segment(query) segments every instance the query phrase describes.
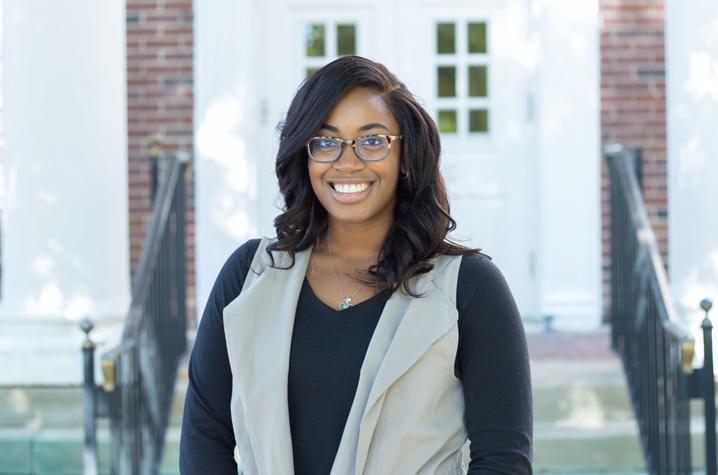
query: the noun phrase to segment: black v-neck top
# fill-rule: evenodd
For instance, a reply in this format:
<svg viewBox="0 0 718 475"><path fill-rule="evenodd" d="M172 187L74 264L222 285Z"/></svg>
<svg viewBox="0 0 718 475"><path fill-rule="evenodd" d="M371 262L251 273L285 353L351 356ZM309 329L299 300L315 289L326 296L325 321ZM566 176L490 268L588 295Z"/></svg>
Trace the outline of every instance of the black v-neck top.
<svg viewBox="0 0 718 475"><path fill-rule="evenodd" d="M454 372L462 382L465 405L464 421L471 444L469 474L531 474L532 400L529 363L524 331L518 311L508 285L498 268L484 255L471 254L462 257L457 286L457 307L459 315L459 340ZM288 403L295 473L316 475L330 472L358 383L360 369L372 335L390 293L384 291L345 310L335 310L317 298L305 277L298 300L291 343L288 382ZM231 377L223 325L223 309L239 294L260 239L253 239L238 248L227 260L216 279L200 322L190 360L180 446L180 469L182 474L237 474L237 468L233 458L235 442L230 413Z"/></svg>
<svg viewBox="0 0 718 475"><path fill-rule="evenodd" d="M297 305L290 354L288 384L289 413L295 469L296 474L329 474L351 407L358 382L360 369L372 335L388 297L388 293L378 294L345 310L333 309L318 298L305 277Z"/></svg>

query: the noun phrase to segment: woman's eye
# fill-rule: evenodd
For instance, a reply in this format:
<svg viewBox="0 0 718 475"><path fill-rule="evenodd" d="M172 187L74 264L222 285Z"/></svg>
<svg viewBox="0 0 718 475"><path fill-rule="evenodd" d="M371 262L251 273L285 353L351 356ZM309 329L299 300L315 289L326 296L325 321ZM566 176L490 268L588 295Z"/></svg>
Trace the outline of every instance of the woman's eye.
<svg viewBox="0 0 718 475"><path fill-rule="evenodd" d="M377 137L369 137L362 140L361 144L365 146L377 146L381 145L381 139Z"/></svg>
<svg viewBox="0 0 718 475"><path fill-rule="evenodd" d="M336 141L335 141L331 139L321 139L319 142L319 146L322 147L331 147L336 146Z"/></svg>

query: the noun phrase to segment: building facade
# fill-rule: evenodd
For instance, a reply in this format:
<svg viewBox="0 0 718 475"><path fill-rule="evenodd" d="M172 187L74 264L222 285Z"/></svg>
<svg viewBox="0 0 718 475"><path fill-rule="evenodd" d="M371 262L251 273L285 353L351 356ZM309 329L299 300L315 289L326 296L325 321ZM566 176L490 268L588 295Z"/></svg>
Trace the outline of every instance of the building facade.
<svg viewBox="0 0 718 475"><path fill-rule="evenodd" d="M2 248L2 297L0 309L0 384L79 382L80 318L96 320L101 345L117 339L126 311L151 205L151 155L191 153L194 164L188 176L187 255L191 327L195 327L220 267L232 251L248 239L273 233L272 223L281 206L274 171L279 125L299 84L316 69L342 55L357 54L379 61L395 72L433 116L442 134L442 167L457 228L451 237L489 253L507 278L530 332L549 315L558 330L595 331L606 320L610 266L606 180L601 151L604 144L619 142L643 149L643 192L681 311L690 315L695 295L708 296L718 281L716 222L707 203L715 201L710 183L716 165L709 159L718 148L709 126L718 122L716 8L706 1L689 11L679 2L656 0L541 0L305 2L298 0L118 0L61 4L36 0L0 0L2 38L1 59L4 130L0 124L0 155L3 161Z"/></svg>

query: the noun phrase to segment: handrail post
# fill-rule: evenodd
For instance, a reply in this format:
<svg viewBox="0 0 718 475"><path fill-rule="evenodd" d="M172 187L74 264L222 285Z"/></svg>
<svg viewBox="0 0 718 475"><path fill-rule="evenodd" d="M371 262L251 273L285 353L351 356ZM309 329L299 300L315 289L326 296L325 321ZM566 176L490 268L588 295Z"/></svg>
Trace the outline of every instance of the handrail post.
<svg viewBox="0 0 718 475"><path fill-rule="evenodd" d="M80 327L85 334L85 340L82 347L83 357L83 401L84 423L84 438L83 459L84 475L97 475L98 471L96 424L96 407L97 403L95 395L94 362L95 344L90 338L90 333L94 326L92 322L88 319L83 319L80 324Z"/></svg>
<svg viewBox="0 0 718 475"><path fill-rule="evenodd" d="M153 202L159 186L160 162L160 158L162 151L162 142L161 138L158 134L154 134L148 141L147 145L149 153L151 184L151 199Z"/></svg>
<svg viewBox="0 0 718 475"><path fill-rule="evenodd" d="M703 332L704 348L703 385L704 411L705 420L706 468L706 475L716 475L716 421L715 398L715 380L713 366L712 339L712 324L708 316L713 303L708 299L702 299L700 306L706 313L701 325Z"/></svg>

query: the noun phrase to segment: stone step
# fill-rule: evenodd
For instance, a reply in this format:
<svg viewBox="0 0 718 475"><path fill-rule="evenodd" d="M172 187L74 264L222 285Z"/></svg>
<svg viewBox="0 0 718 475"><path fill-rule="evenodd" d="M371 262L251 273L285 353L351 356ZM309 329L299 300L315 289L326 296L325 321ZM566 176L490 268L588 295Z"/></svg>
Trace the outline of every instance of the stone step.
<svg viewBox="0 0 718 475"><path fill-rule="evenodd" d="M56 387L51 385L43 387L22 387L0 388L0 429L62 429L80 427L83 416L82 403L82 388L75 386ZM178 384L170 414L170 426L179 428L181 422L185 389Z"/></svg>
<svg viewBox="0 0 718 475"><path fill-rule="evenodd" d="M0 475L33 475L37 474L70 475L81 475L83 470L83 431L77 427L70 429L50 429L40 430L18 429L5 429L0 431ZM178 463L179 449L179 429L173 428L168 431L160 471L161 475L179 475ZM109 433L106 427L98 430L98 462L101 474L109 474Z"/></svg>
<svg viewBox="0 0 718 475"><path fill-rule="evenodd" d="M534 473L608 474L627 473L637 474L646 472L644 463L640 456L640 446L633 435L608 434L602 433L595 434L566 431L562 434L553 434L549 437L538 432L534 446ZM0 431L0 474L69 474L82 472L82 431L78 429L57 429L33 431L16 429ZM179 434L178 429L171 429L168 433L160 474L178 474ZM101 473L109 473L109 445L107 429L98 431L98 451ZM694 466L700 470L703 453L701 436L695 433L692 438Z"/></svg>
<svg viewBox="0 0 718 475"><path fill-rule="evenodd" d="M603 384L591 384L583 382L577 382L570 385L556 386L535 384L533 392L534 398L534 424L551 423L562 425L596 426L605 421L633 421L633 413L629 403L626 387L619 383ZM76 426L82 419L82 388L74 386L66 387L24 387L0 388L0 428L63 428ZM170 417L170 426L180 426L186 388L186 383L178 382ZM693 409L700 416L700 406Z"/></svg>
<svg viewBox="0 0 718 475"><path fill-rule="evenodd" d="M605 422L633 421L633 413L629 403L625 387L618 385L606 385L594 386L578 384L570 387L534 387L534 421L536 425L544 423L568 426L574 425L596 427ZM0 428L63 428L75 426L82 418L82 390L76 387L54 388L0 388ZM178 384L170 416L170 426L180 426L185 388ZM698 416L702 413L700 406L695 406L692 411Z"/></svg>
<svg viewBox="0 0 718 475"><path fill-rule="evenodd" d="M627 473L645 473L640 459L636 439L630 436L600 435L592 437L587 434L568 433L556 434L549 438L538 436L535 442L534 472L539 473ZM82 453L83 435L81 429L61 429L39 430L6 429L0 432L0 474L66 474L82 472ZM178 474L179 432L176 428L168 432L161 470L162 474ZM98 451L101 473L109 473L109 446L108 431L104 429L98 432ZM626 451L626 445L632 449Z"/></svg>

